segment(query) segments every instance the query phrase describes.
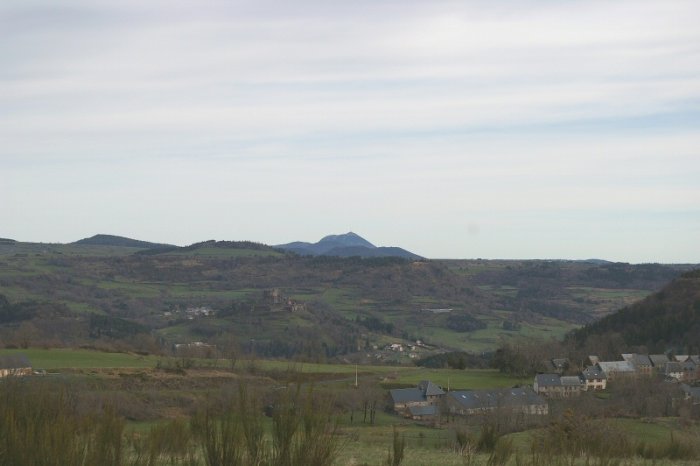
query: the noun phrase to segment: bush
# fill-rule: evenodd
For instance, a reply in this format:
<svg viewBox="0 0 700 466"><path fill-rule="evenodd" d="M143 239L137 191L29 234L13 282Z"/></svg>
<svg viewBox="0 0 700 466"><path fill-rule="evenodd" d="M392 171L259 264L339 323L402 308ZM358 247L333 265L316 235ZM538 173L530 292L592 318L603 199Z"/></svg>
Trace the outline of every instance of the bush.
<svg viewBox="0 0 700 466"><path fill-rule="evenodd" d="M64 387L57 387L35 380L9 379L0 382L0 466L86 466L91 465L120 466L123 461L122 453L123 449L122 438L124 424L111 407L91 416L81 416L77 414L75 399Z"/></svg>

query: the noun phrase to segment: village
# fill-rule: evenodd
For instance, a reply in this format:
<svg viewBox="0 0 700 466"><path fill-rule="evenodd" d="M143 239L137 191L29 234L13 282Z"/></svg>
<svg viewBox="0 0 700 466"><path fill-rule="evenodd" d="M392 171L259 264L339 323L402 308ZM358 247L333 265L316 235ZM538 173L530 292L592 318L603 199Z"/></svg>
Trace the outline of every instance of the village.
<svg viewBox="0 0 700 466"><path fill-rule="evenodd" d="M395 413L414 420L435 422L438 417L445 414L465 416L482 415L498 411L534 416L542 416L550 413L549 400L565 400L577 397L584 392L603 392L617 381L638 378L654 378L665 383L678 385L681 390L683 400L700 406L700 387L691 385L700 379L700 355L677 355L670 357L664 354L644 354L628 353L621 355L621 360L601 361L596 355L589 356L590 365L576 374L569 374L569 361L564 358L555 358L545 362L549 372L536 374L532 386L521 386L510 388L470 390L446 390L428 380L421 381L415 388L401 388L389 390L389 395Z"/></svg>

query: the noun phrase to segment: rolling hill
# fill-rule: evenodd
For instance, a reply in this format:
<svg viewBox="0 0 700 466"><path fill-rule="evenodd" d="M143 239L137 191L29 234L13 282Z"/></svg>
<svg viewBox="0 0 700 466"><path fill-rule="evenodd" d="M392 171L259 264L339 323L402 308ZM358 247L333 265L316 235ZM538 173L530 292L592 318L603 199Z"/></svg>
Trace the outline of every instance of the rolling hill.
<svg viewBox="0 0 700 466"><path fill-rule="evenodd" d="M194 256L225 257L273 256L284 256L284 251L275 248L264 244L248 241L223 241L209 240L182 247L174 246L142 250L137 252L138 255L161 255Z"/></svg>
<svg viewBox="0 0 700 466"><path fill-rule="evenodd" d="M218 344L225 340L267 356L324 355L331 358L399 341L421 340L435 348L480 352L493 350L499 341L520 337L558 338L570 331L646 297L696 265L627 264L596 261L419 260L400 248L379 248L354 233L327 236L317 243L292 243L302 254L250 241L205 241L183 247L162 245L103 234L71 244L22 243L0 244L0 294L7 298L0 316L0 342L20 345L28 338L72 344L125 344L143 348L146 338L154 338L162 345L196 341ZM214 310L214 314L197 315L202 309Z"/></svg>
<svg viewBox="0 0 700 466"><path fill-rule="evenodd" d="M77 245L100 246L124 247L150 249L173 247L173 245L148 242L125 237L105 234L98 234L91 237L79 240L71 244Z"/></svg>

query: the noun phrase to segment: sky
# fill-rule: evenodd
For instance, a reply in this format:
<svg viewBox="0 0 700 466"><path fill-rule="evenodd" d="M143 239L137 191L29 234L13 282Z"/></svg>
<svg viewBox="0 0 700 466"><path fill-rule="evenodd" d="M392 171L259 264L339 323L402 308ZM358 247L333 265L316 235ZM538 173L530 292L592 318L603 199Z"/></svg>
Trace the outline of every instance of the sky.
<svg viewBox="0 0 700 466"><path fill-rule="evenodd" d="M3 0L0 4L0 237L39 242L70 242L99 233L184 245L203 240L252 240L272 245L354 231L377 245L402 247L429 258L602 259L630 262L700 262L700 2L668 0L601 1L543 0L464 1L368 0L343 1Z"/></svg>

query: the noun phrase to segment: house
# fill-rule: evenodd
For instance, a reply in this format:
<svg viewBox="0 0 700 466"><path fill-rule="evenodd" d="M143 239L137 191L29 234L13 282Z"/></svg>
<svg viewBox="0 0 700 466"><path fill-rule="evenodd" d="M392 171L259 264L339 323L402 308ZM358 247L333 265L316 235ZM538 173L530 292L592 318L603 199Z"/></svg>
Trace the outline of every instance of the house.
<svg viewBox="0 0 700 466"><path fill-rule="evenodd" d="M448 394L446 403L451 414L472 415L485 414L502 408L510 412L537 415L548 415L548 405L546 401L529 388L511 388L510 389L455 391Z"/></svg>
<svg viewBox="0 0 700 466"><path fill-rule="evenodd" d="M683 372L683 376L682 380L689 381L696 380L698 373L698 367L696 363L689 357L685 361L681 363Z"/></svg>
<svg viewBox="0 0 700 466"><path fill-rule="evenodd" d="M664 365L664 369L663 374L669 379L674 379L678 381L683 380L684 371L683 370L683 364L679 362L675 361L669 361Z"/></svg>
<svg viewBox="0 0 700 466"><path fill-rule="evenodd" d="M636 375L636 371L633 365L627 361L623 360L621 361L613 361L605 362L600 360L597 364L597 368L605 373L607 380L610 381L620 377L628 377Z"/></svg>
<svg viewBox="0 0 700 466"><path fill-rule="evenodd" d="M403 415L407 417L418 418L424 418L438 413L437 407L445 393L441 388L430 381L425 380L420 382L416 388L392 389L390 393L395 412ZM416 409L419 408L427 408L432 406L432 409Z"/></svg>
<svg viewBox="0 0 700 466"><path fill-rule="evenodd" d="M173 344L173 350L178 356L199 357L211 357L216 350L216 346L211 344L198 341L187 343L179 343Z"/></svg>
<svg viewBox="0 0 700 466"><path fill-rule="evenodd" d="M596 366L589 366L581 372L584 382L586 386L586 390L605 390L607 383L607 378L604 372Z"/></svg>
<svg viewBox="0 0 700 466"><path fill-rule="evenodd" d="M653 354L648 356L653 366L653 370L658 373L663 373L665 365L669 360L668 356L664 354Z"/></svg>
<svg viewBox="0 0 700 466"><path fill-rule="evenodd" d="M31 375L33 373L31 363L25 354L11 354L9 355L0 356L0 377Z"/></svg>
<svg viewBox="0 0 700 466"><path fill-rule="evenodd" d="M667 378L679 381L690 381L698 379L698 365L693 361L691 357L687 357L684 361L670 361L665 364L663 373Z"/></svg>
<svg viewBox="0 0 700 466"><path fill-rule="evenodd" d="M562 396L567 397L575 396L586 390L587 386L585 382L582 377L578 376L561 376L560 381L562 388Z"/></svg>
<svg viewBox="0 0 700 466"><path fill-rule="evenodd" d="M421 405L413 405L408 407L408 414L411 419L418 420L423 420L430 419L434 417L439 414L439 409L437 405L429 405L425 406Z"/></svg>
<svg viewBox="0 0 700 466"><path fill-rule="evenodd" d="M583 379L579 376L561 376L558 374L536 374L533 386L535 393L558 398L565 398L577 395L582 391L586 390L586 385Z"/></svg>
<svg viewBox="0 0 700 466"><path fill-rule="evenodd" d="M438 403L441 398L446 394L440 387L428 380L424 380L419 383L418 387L424 394L424 395L429 402L433 404Z"/></svg>
<svg viewBox="0 0 700 466"><path fill-rule="evenodd" d="M648 355L636 354L622 354L623 359L633 366L637 374L642 375L651 375L653 366L652 362Z"/></svg>
<svg viewBox="0 0 700 466"><path fill-rule="evenodd" d="M534 379L533 388L534 392L539 395L540 394L548 396L558 396L562 391L560 378L559 374L537 374Z"/></svg>

